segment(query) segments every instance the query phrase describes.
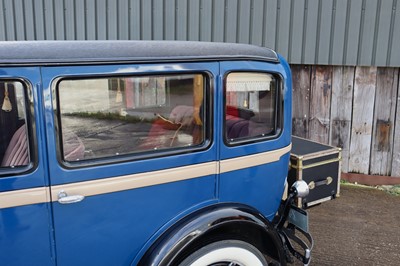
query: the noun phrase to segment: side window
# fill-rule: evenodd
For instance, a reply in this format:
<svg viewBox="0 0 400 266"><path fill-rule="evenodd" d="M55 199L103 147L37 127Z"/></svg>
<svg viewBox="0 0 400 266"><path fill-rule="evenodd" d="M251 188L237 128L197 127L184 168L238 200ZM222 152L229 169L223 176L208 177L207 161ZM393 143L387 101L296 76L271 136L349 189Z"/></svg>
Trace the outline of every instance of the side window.
<svg viewBox="0 0 400 266"><path fill-rule="evenodd" d="M242 140L246 140L263 137L273 136L277 134L278 126L278 87L277 78L271 74L250 72L234 72L227 75L226 79L225 88L225 141L233 145L235 141Z"/></svg>
<svg viewBox="0 0 400 266"><path fill-rule="evenodd" d="M182 150L202 145L205 140L205 95L204 76L200 74L188 74L186 75L173 75L118 77L87 79L64 79L58 82L57 88L59 137L61 146L62 161L71 162L136 154L143 154L171 150Z"/></svg>
<svg viewBox="0 0 400 266"><path fill-rule="evenodd" d="M28 102L26 94L27 90L26 86L22 82L13 80L0 80L0 149L1 172L7 169L12 169L29 165L30 161L31 161L29 149L28 128L26 107Z"/></svg>

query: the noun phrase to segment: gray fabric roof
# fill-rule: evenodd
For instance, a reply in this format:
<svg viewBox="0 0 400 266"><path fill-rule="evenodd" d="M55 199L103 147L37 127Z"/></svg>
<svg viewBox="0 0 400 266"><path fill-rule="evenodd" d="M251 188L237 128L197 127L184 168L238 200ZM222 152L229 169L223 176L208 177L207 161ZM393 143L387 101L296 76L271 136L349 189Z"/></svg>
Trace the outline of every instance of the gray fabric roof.
<svg viewBox="0 0 400 266"><path fill-rule="evenodd" d="M138 62L165 61L217 60L240 59L254 59L273 62L279 62L278 56L273 50L266 48L244 44L200 42L171 41L22 41L18 42L0 42L0 65L42 65L75 64L114 62Z"/></svg>

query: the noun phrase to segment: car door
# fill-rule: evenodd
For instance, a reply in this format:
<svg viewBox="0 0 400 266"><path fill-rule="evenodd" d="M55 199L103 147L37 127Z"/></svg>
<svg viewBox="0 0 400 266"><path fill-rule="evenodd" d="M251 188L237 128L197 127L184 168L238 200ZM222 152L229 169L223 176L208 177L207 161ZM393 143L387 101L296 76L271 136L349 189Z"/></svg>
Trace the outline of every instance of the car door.
<svg viewBox="0 0 400 266"><path fill-rule="evenodd" d="M240 61L232 62L221 62L221 72L223 88L220 92L223 102L219 124L222 126L220 148L221 159L220 176L220 197L222 201L243 202L255 207L267 217L272 220L280 203L286 178L290 147L291 124L290 119L291 109L290 102L291 92L286 88L289 88L290 76L285 68L281 64L251 61Z"/></svg>
<svg viewBox="0 0 400 266"><path fill-rule="evenodd" d="M41 103L40 69L35 67L0 67L0 189L0 265L55 265L55 260L52 239L51 208L50 204L47 165L43 127Z"/></svg>
<svg viewBox="0 0 400 266"><path fill-rule="evenodd" d="M219 70L217 63L192 63L178 64L164 64L44 67L42 71L46 103L46 130L49 160L53 162L49 167L57 259L57 265L127 265L136 262L160 233L188 212L216 201L216 192L217 150L212 131L216 122L212 119L214 98L212 89Z"/></svg>

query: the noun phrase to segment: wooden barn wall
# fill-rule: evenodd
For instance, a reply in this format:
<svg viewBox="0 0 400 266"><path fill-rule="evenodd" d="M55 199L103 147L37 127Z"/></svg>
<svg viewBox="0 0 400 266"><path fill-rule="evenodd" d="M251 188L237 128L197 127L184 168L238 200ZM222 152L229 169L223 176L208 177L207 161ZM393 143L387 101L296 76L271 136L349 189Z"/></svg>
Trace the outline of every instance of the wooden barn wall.
<svg viewBox="0 0 400 266"><path fill-rule="evenodd" d="M0 40L126 40L181 40L248 43L273 48L285 57L292 64L385 66L400 67L400 0L181 0L0 0Z"/></svg>
<svg viewBox="0 0 400 266"><path fill-rule="evenodd" d="M400 177L400 111L399 68L328 66L292 65L293 85L293 135L307 138L342 148L342 164L344 172L352 172Z"/></svg>

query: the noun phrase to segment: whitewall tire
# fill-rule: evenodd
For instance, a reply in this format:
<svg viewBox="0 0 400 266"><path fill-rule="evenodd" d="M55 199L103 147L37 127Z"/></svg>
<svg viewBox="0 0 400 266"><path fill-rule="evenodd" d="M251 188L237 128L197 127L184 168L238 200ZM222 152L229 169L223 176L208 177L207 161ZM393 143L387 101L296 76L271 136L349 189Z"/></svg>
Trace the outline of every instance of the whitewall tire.
<svg viewBox="0 0 400 266"><path fill-rule="evenodd" d="M243 266L264 266L268 265L263 255L257 248L250 244L243 241L235 240L224 240L222 241L215 242L201 248L193 253L184 260L180 265L181 266Z"/></svg>

